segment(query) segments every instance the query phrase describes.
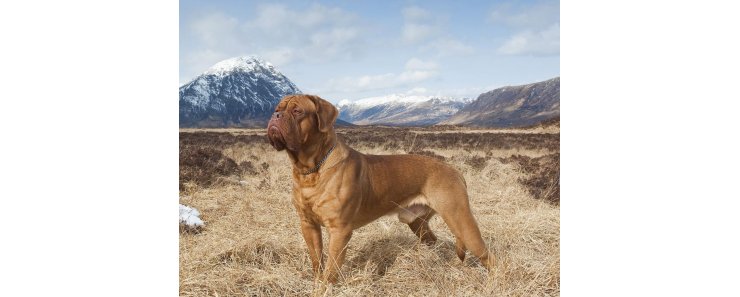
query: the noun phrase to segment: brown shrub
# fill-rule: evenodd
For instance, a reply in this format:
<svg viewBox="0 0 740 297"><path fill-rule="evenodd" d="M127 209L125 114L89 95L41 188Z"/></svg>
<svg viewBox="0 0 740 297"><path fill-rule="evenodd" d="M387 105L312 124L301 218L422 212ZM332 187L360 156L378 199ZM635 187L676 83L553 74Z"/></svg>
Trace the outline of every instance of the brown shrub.
<svg viewBox="0 0 740 297"><path fill-rule="evenodd" d="M507 158L502 159L503 162L515 162L529 176L519 180L535 198L543 199L556 205L559 205L560 198L559 193L559 153L555 153L536 158L532 158L525 156L517 155Z"/></svg>
<svg viewBox="0 0 740 297"><path fill-rule="evenodd" d="M479 171L483 169L486 165L487 158L478 156L469 156L469 157L465 159L464 163L469 166L471 166L474 170Z"/></svg>
<svg viewBox="0 0 740 297"><path fill-rule="evenodd" d="M536 124L531 125L522 127L523 128L527 129L528 128L535 128L542 127L540 128L551 127L560 127L560 117L558 114L558 116L542 121Z"/></svg>
<svg viewBox="0 0 740 297"><path fill-rule="evenodd" d="M407 152L410 154L422 155L431 157L442 161L446 161L446 158L431 151L425 150L414 150L416 151Z"/></svg>
<svg viewBox="0 0 740 297"><path fill-rule="evenodd" d="M241 161L243 162L239 163L239 168L242 173L242 174L249 175L254 175L258 173L257 169L255 167L252 163L251 161Z"/></svg>
<svg viewBox="0 0 740 297"><path fill-rule="evenodd" d="M363 128L340 129L336 134L347 144L351 147L363 145L370 147L382 147L388 150L422 150L433 148L471 150L520 149L529 150L546 149L554 152L559 150L559 134L547 133L474 133L417 133L405 128L384 128L374 127L374 130Z"/></svg>
<svg viewBox="0 0 740 297"><path fill-rule="evenodd" d="M214 132L209 131L205 132L180 132L179 135L180 147L197 146L205 146L216 149L221 150L229 146L234 145L240 142L250 146L255 145L262 145L269 146L269 142L267 138L266 134L254 135L237 135L226 132Z"/></svg>
<svg viewBox="0 0 740 297"><path fill-rule="evenodd" d="M181 147L180 154L179 168L180 172L179 177L181 191L185 182L191 182L203 186L209 186L215 181L217 177L230 175L239 173L240 167L231 159L226 157L218 150L212 148L190 147Z"/></svg>

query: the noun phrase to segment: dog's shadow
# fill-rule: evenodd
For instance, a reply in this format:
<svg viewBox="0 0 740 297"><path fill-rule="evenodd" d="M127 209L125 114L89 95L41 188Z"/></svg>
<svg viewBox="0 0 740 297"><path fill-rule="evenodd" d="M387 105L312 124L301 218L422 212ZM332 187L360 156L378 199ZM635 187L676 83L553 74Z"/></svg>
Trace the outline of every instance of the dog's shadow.
<svg viewBox="0 0 740 297"><path fill-rule="evenodd" d="M370 242L359 247L357 254L346 261L351 270L349 271L368 270L372 270L373 279L376 280L384 276L389 268L393 265L401 254L410 250L415 251L422 249L430 249L439 256L442 261L450 261L453 257L456 258L454 251L454 243L443 240L438 240L433 246L428 246L420 242L418 238L413 236L399 235L392 236Z"/></svg>

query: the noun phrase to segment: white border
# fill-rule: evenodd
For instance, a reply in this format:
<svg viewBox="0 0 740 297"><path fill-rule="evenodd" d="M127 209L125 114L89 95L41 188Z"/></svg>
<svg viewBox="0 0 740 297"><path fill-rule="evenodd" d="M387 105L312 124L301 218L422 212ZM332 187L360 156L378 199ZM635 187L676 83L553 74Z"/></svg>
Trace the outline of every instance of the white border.
<svg viewBox="0 0 740 297"><path fill-rule="evenodd" d="M0 73L3 84L0 123L2 131L0 204L3 229L0 250L3 294L9 296L27 295L44 296L172 296L178 293L178 236L176 223L178 194L178 132L177 115L178 59L178 3L174 1L135 1L119 2L93 1L8 1L0 4L0 28L1 33Z"/></svg>

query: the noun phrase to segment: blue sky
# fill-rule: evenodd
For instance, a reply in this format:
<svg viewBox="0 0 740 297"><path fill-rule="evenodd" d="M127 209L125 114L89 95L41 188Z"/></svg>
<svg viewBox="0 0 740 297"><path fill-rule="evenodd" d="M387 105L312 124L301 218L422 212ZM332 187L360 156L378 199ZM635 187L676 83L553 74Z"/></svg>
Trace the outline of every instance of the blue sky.
<svg viewBox="0 0 740 297"><path fill-rule="evenodd" d="M335 103L343 99L353 100L390 94L436 95L474 98L481 93L497 87L534 82L560 76L560 30L559 1L458 1L194 1L180 1L180 84L187 82L220 60L241 55L257 55L273 64L305 93L316 94Z"/></svg>

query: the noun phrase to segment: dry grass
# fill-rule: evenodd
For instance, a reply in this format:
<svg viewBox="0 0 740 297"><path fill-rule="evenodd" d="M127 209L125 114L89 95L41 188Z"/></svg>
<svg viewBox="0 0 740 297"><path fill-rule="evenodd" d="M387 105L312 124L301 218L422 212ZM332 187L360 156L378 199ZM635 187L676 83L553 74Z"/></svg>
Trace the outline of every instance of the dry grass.
<svg viewBox="0 0 740 297"><path fill-rule="evenodd" d="M180 133L181 160L199 148L209 148L220 151L223 157L237 164L237 170L224 173L214 170L196 176L209 182L183 179L180 202L199 209L207 227L200 233L180 233L180 295L189 296L497 296L558 296L560 291L559 207L535 196L531 189L544 183L525 184L535 173L510 159L514 154L534 159L559 152L559 134L475 133L443 133L451 138L427 133L416 133L409 129L380 129L356 128L338 133L350 145L361 152L378 154L417 153L443 158L463 173L467 181L472 206L485 240L497 257L497 268L489 274L471 255L463 264L455 257L453 237L439 216L432 219L431 226L440 239L432 248L422 245L407 226L393 217L385 217L355 231L348 248L347 260L342 270L344 280L337 285L327 286L314 280L306 247L300 233L297 215L290 202L290 163L284 152L275 152L266 142L259 130L236 130L225 133L190 131ZM188 164L181 166L181 174L198 169ZM540 163L532 161L526 166L535 166Z"/></svg>

